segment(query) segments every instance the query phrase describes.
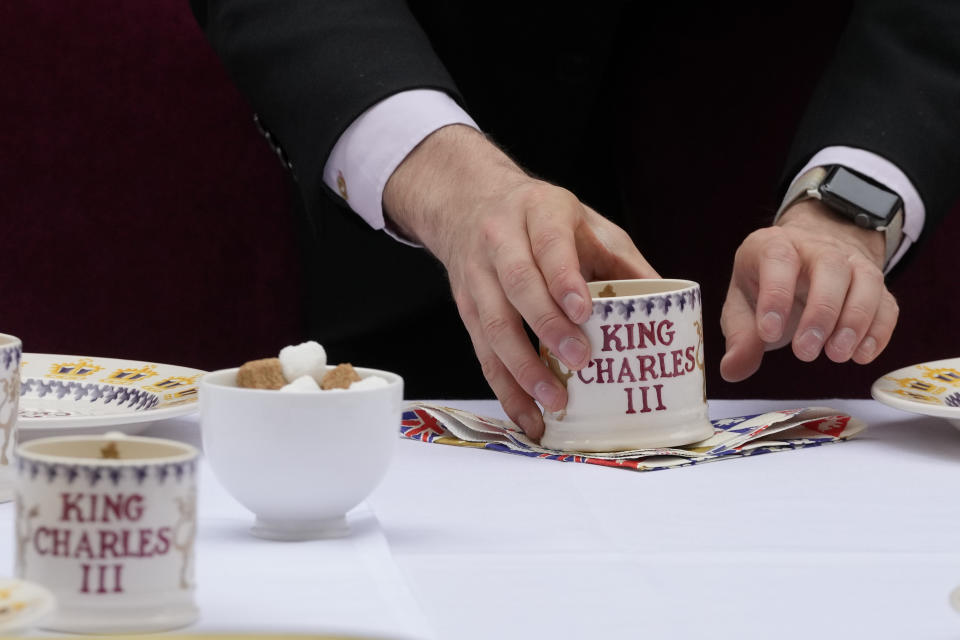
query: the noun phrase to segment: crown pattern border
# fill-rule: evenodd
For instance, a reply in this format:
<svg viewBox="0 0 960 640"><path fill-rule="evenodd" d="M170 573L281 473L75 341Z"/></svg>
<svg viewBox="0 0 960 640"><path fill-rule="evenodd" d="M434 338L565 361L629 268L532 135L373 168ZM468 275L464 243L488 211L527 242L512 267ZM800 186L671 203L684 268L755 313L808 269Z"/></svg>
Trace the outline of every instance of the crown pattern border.
<svg viewBox="0 0 960 640"><path fill-rule="evenodd" d="M43 474L49 484L59 478L65 479L68 486L72 486L77 482L85 482L91 489L101 482L109 482L116 486L126 477L132 477L139 486L153 476L161 486L169 481L181 484L187 479L195 478L197 471L197 459L192 459L184 462L118 466L106 465L99 466L93 465L57 463L31 460L20 457L17 461L18 473L22 476L26 474L32 480Z"/></svg>
<svg viewBox="0 0 960 640"><path fill-rule="evenodd" d="M672 309L682 312L695 309L698 305L702 306L702 297L699 287L684 291L660 295L629 298L625 300L611 299L607 300L603 299L593 301L593 314L601 316L602 320L607 321L612 312L628 322L634 315L643 312L647 318L652 314L655 309L659 310L665 315L669 314Z"/></svg>
<svg viewBox="0 0 960 640"><path fill-rule="evenodd" d="M41 398L53 393L59 400L70 393L75 401L85 399L92 403L102 400L103 405L108 405L116 400L117 406L125 406L140 411L155 408L161 401L157 394L139 389L107 384L87 383L72 381L48 380L40 378L27 378L22 380L21 389L21 397L31 394Z"/></svg>

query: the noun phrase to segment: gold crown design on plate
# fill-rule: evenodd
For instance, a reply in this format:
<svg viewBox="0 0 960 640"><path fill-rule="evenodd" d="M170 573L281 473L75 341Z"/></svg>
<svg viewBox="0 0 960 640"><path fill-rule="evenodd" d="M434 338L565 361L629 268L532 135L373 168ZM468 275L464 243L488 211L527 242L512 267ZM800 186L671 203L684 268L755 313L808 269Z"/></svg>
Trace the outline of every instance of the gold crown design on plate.
<svg viewBox="0 0 960 640"><path fill-rule="evenodd" d="M928 395L907 389L896 389L891 392L919 402L930 404L944 404L938 397Z"/></svg>
<svg viewBox="0 0 960 640"><path fill-rule="evenodd" d="M201 374L190 376L169 376L158 382L143 386L142 389L158 393L171 392L164 395L164 398L168 400L181 400L192 395L196 394L196 390L195 383Z"/></svg>
<svg viewBox="0 0 960 640"><path fill-rule="evenodd" d="M120 368L115 371L100 381L112 384L125 385L135 384L141 382L147 378L157 375L156 366L152 364L148 364L139 368L135 367Z"/></svg>
<svg viewBox="0 0 960 640"><path fill-rule="evenodd" d="M904 378L889 378L903 389L910 389L926 393L937 395L947 391L946 387L942 387L923 379L914 377L908 377Z"/></svg>
<svg viewBox="0 0 960 640"><path fill-rule="evenodd" d="M81 358L75 362L57 363L51 365L50 370L47 376L52 378L68 380L81 380L85 379L101 370L104 367L94 364L92 360L88 358Z"/></svg>
<svg viewBox="0 0 960 640"><path fill-rule="evenodd" d="M945 367L935 368L921 365L917 367L923 371L924 377L937 380L937 381L956 387L960 387L960 373L956 369Z"/></svg>

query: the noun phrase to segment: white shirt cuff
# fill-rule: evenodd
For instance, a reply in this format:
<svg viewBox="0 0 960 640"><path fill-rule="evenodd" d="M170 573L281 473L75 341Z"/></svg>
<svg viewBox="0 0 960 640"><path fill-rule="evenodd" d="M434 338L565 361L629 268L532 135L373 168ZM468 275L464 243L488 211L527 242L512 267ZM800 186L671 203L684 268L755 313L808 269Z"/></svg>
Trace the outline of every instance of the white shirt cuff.
<svg viewBox="0 0 960 640"><path fill-rule="evenodd" d="M886 272L890 271L906 252L910 245L918 240L925 221L925 207L919 194L907 176L894 164L885 158L871 152L857 148L842 146L831 146L823 149L814 155L793 180L815 167L839 164L858 172L872 179L897 193L903 202L904 210L903 237L900 245L891 258L886 268Z"/></svg>
<svg viewBox="0 0 960 640"><path fill-rule="evenodd" d="M324 182L374 229L383 229L394 238L407 244L413 244L386 227L382 203L383 191L387 181L397 167L420 142L436 130L451 124L463 124L480 130L471 117L446 93L432 89L414 89L392 95L369 108L350 124L335 144L325 164L323 176Z"/></svg>

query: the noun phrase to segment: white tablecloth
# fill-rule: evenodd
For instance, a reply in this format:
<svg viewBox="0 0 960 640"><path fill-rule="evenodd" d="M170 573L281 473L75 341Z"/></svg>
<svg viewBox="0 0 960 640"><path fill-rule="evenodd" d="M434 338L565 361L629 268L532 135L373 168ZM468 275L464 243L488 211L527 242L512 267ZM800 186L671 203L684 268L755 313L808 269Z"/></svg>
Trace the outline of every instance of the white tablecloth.
<svg viewBox="0 0 960 640"><path fill-rule="evenodd" d="M944 420L902 414L871 401L828 400L815 403L847 411L871 424L863 436L840 444L648 473L536 459L475 449L402 441L385 480L365 504L351 514L351 538L291 544L258 540L247 533L253 517L226 494L205 465L201 479L197 571L200 622L184 631L335 631L405 638L593 638L597 637L748 638L958 638L960 617L949 608L948 594L960 581L960 434ZM779 401L713 401L711 417L733 416L802 405ZM196 416L155 424L145 434L200 443ZM0 575L12 573L13 545L10 535L0 538ZM495 402L449 402L475 412L503 416ZM0 526L12 530L13 506L0 504Z"/></svg>

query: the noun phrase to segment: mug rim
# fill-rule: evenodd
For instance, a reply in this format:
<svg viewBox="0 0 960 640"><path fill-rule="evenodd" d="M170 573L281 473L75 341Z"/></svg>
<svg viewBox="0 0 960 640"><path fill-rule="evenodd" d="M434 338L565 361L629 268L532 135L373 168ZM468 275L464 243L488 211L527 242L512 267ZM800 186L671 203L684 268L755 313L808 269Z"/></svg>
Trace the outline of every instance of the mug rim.
<svg viewBox="0 0 960 640"><path fill-rule="evenodd" d="M17 446L16 453L18 458L51 464L116 467L136 466L141 467L145 466L175 464L197 459L200 451L192 445L177 440L139 436L99 434L94 435L52 436L30 440ZM35 445L42 445L57 442L82 442L84 441L105 443L112 442L138 442L146 444L159 444L181 448L182 453L168 455L151 458L128 458L124 459L104 458L90 458L42 453L29 450Z"/></svg>
<svg viewBox="0 0 960 640"><path fill-rule="evenodd" d="M595 295L591 295L592 302L599 302L623 299L640 298L676 293L690 289L699 288L699 283L688 279L668 278L637 278L633 279L607 280L588 281L588 289L593 285L597 285L601 287L608 284L613 285L627 283L650 282L656 282L674 285L674 287L663 291L622 295L605 297L599 297Z"/></svg>
<svg viewBox="0 0 960 640"><path fill-rule="evenodd" d="M22 345L21 339L16 336L10 334L0 333L0 348L4 347Z"/></svg>

